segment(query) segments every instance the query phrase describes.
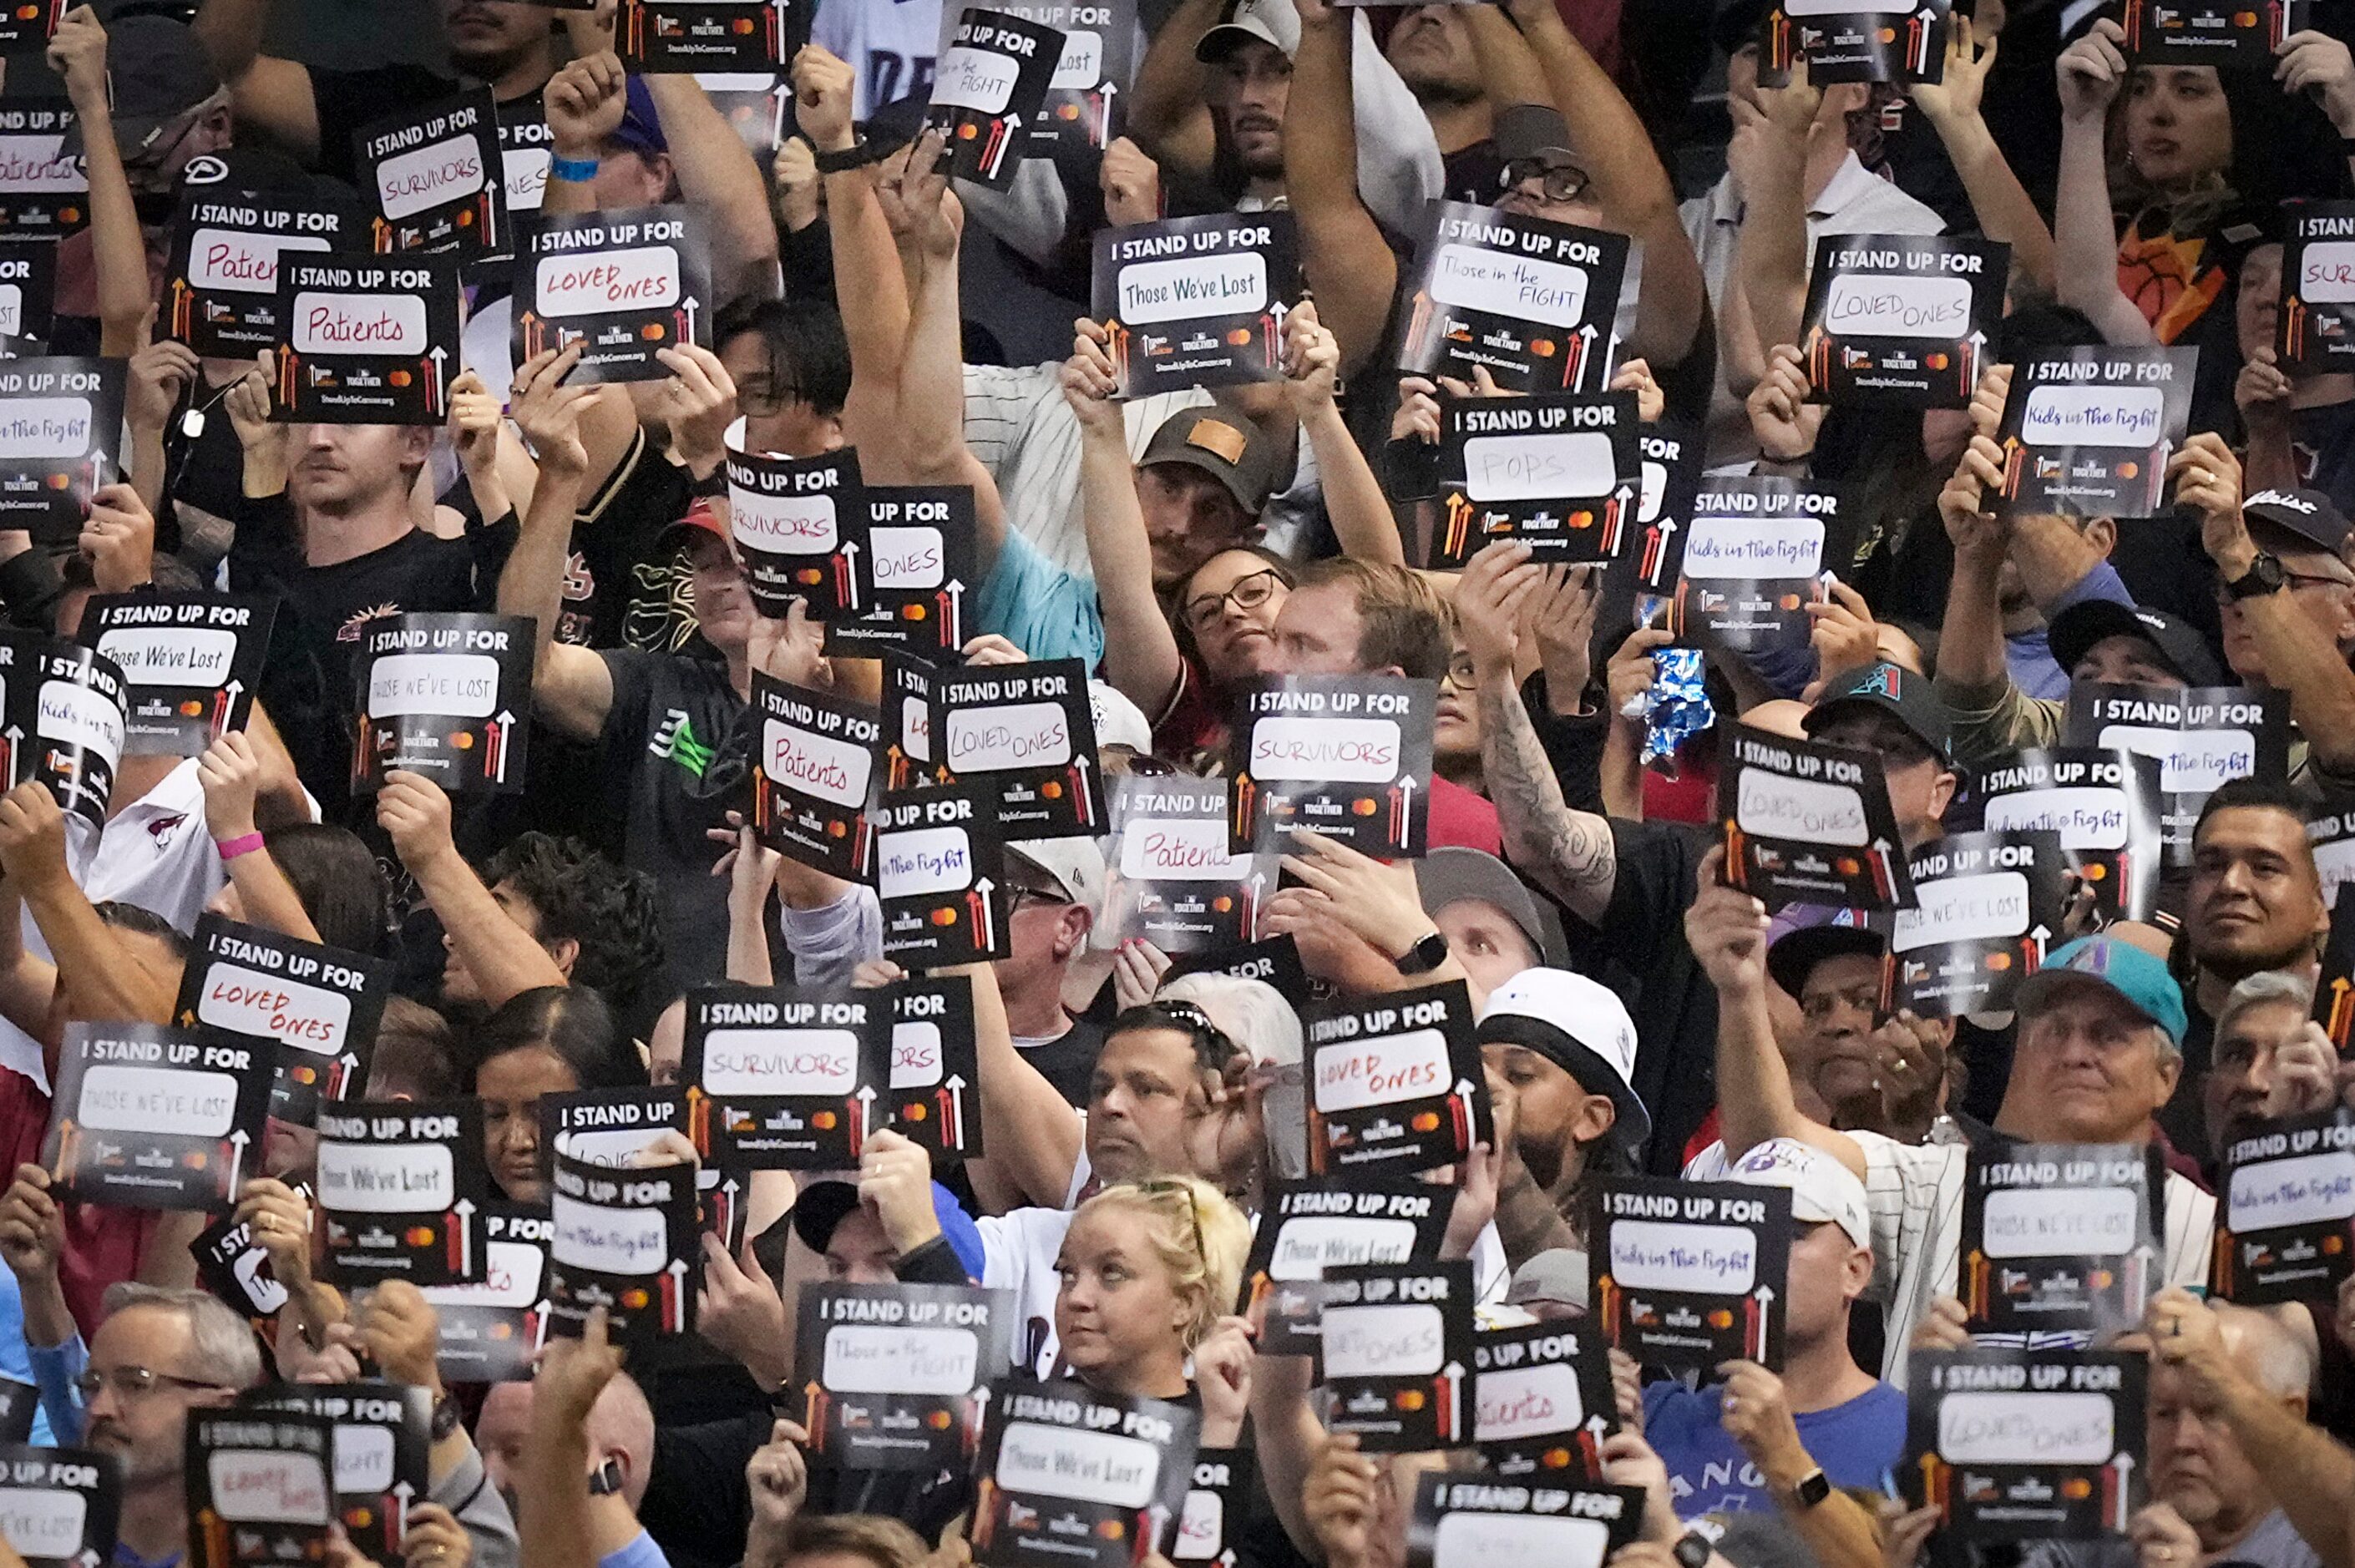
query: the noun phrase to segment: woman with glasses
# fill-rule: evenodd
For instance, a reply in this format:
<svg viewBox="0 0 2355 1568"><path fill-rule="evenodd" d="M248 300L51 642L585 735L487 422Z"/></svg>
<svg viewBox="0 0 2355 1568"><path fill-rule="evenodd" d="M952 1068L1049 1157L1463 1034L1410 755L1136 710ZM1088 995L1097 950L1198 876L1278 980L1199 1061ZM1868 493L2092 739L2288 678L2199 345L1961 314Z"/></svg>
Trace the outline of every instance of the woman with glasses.
<svg viewBox="0 0 2355 1568"><path fill-rule="evenodd" d="M1203 1417L1201 1445L1209 1448L1231 1447L1239 1441L1250 1395L1253 1351L1247 1325L1225 1309L1234 1300L1252 1235L1246 1220L1217 1188L1195 1177L1167 1177L1114 1184L1086 1202L1073 1213L1055 1263L1060 1283L1054 1308L1061 1368L1099 1393L1198 1404Z"/></svg>

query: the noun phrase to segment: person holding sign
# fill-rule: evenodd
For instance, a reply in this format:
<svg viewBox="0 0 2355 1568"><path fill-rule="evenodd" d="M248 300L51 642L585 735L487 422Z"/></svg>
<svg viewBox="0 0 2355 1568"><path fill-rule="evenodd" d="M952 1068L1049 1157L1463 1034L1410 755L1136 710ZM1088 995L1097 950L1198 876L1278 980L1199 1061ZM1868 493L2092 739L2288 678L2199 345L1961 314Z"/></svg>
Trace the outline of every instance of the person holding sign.
<svg viewBox="0 0 2355 1568"><path fill-rule="evenodd" d="M1798 1112L1767 1008L1767 918L1762 904L1721 881L1725 852L1712 849L1700 868L1700 891L1686 918L1688 941L1720 995L1719 1103L1726 1152L1734 1159L1771 1138L1790 1138L1828 1152L1866 1181L1871 1198L1875 1298L1887 1304L1890 1327L1882 1376L1901 1383L1911 1330L1955 1286L1962 1233L1965 1146L1906 1146L1874 1132L1836 1132ZM2183 1069L2184 1014L2180 994L2163 961L2115 937L2094 937L2059 947L2019 992L2017 1044L1995 1132L2029 1142L2149 1144L2154 1117L2167 1102ZM2217 1200L2171 1170L2166 1177L2160 1277L2170 1283L2195 1283L2204 1278Z"/></svg>

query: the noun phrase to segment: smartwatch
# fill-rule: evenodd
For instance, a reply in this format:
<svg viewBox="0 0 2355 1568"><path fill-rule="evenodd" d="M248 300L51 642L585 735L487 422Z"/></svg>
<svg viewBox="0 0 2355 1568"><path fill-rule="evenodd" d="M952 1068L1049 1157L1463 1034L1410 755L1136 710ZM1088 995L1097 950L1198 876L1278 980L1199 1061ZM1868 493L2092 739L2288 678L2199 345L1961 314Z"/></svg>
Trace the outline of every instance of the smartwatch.
<svg viewBox="0 0 2355 1568"><path fill-rule="evenodd" d="M1447 960L1449 949L1445 938L1438 931L1433 930L1417 940L1408 950L1394 960L1398 971L1402 975L1412 976L1429 973Z"/></svg>
<svg viewBox="0 0 2355 1568"><path fill-rule="evenodd" d="M1680 1568L1705 1568L1714 1550L1714 1542L1699 1529L1689 1529L1673 1545L1671 1552Z"/></svg>
<svg viewBox="0 0 2355 1568"><path fill-rule="evenodd" d="M2276 593L2286 584L2286 575L2280 561L2269 553L2259 551L2255 556L2248 571L2242 577L2223 585L2224 593L2234 601Z"/></svg>
<svg viewBox="0 0 2355 1568"><path fill-rule="evenodd" d="M1818 1466L1790 1488L1789 1497L1800 1509L1811 1509L1824 1501L1831 1492L1831 1483L1823 1469Z"/></svg>
<svg viewBox="0 0 2355 1568"><path fill-rule="evenodd" d="M822 175L847 172L861 168L879 161L881 155L870 143L861 139L847 148L837 151L815 150L814 157L815 167Z"/></svg>
<svg viewBox="0 0 2355 1568"><path fill-rule="evenodd" d="M432 1409L429 1431L432 1441L439 1442L446 1438L458 1429L461 1422L462 1412L456 1401L445 1391L434 1401Z"/></svg>

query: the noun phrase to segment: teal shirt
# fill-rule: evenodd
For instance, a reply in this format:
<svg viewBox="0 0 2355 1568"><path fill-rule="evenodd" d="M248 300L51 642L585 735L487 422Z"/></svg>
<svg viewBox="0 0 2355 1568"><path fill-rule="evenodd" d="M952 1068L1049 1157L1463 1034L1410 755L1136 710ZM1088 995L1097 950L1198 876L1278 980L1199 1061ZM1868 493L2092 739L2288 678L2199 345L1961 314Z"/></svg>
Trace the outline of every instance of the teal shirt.
<svg viewBox="0 0 2355 1568"><path fill-rule="evenodd" d="M1036 661L1077 657L1092 671L1103 661L1105 635L1092 580L1066 571L1045 557L1018 532L1008 528L993 570L975 598L974 610L976 631L1004 636Z"/></svg>

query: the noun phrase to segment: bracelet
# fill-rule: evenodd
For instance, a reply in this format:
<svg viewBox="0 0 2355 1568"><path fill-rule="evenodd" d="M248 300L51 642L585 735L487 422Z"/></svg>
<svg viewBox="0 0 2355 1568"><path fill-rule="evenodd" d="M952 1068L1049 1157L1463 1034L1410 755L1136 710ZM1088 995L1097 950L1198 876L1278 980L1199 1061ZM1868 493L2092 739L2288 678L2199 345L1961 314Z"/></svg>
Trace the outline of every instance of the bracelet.
<svg viewBox="0 0 2355 1568"><path fill-rule="evenodd" d="M599 169L601 161L598 157L578 159L552 155L549 167L549 178L578 184L587 183L594 177Z"/></svg>
<svg viewBox="0 0 2355 1568"><path fill-rule="evenodd" d="M235 838L216 840L216 847L224 863L243 855L264 848L265 841L262 832L256 831Z"/></svg>

